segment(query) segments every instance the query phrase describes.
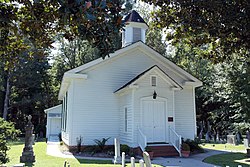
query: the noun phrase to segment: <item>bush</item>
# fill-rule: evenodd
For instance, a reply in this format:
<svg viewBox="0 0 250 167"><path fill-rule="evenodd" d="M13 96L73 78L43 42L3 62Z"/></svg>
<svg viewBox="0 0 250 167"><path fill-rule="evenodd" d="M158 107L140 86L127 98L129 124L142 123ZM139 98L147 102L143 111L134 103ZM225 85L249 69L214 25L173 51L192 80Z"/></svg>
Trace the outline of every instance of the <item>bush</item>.
<svg viewBox="0 0 250 167"><path fill-rule="evenodd" d="M7 145L7 140L5 139L16 139L16 136L21 132L18 130L16 130L13 123L5 121L3 118L0 118L0 164L4 164L8 162L9 160L8 155L7 157L7 152L9 149L9 147Z"/></svg>
<svg viewBox="0 0 250 167"><path fill-rule="evenodd" d="M181 148L182 151L190 151L190 146L186 143L182 143Z"/></svg>
<svg viewBox="0 0 250 167"><path fill-rule="evenodd" d="M82 142L82 138L81 135L78 139L78 137L76 138L77 144L77 152L80 153L81 151Z"/></svg>
<svg viewBox="0 0 250 167"><path fill-rule="evenodd" d="M110 137L108 138L102 138L102 140L95 139L94 141L97 145L96 150L96 152L100 152L98 151L103 152L104 152L106 146L106 142L110 139Z"/></svg>
<svg viewBox="0 0 250 167"><path fill-rule="evenodd" d="M198 141L193 140L189 139L188 139L183 142L187 144L188 144L190 148L190 151L193 152L204 152L203 148L202 148L199 146L200 142Z"/></svg>
<svg viewBox="0 0 250 167"><path fill-rule="evenodd" d="M123 143L120 147L121 154L123 152L125 152L126 155L128 155L130 151L130 147L128 145L124 144Z"/></svg>

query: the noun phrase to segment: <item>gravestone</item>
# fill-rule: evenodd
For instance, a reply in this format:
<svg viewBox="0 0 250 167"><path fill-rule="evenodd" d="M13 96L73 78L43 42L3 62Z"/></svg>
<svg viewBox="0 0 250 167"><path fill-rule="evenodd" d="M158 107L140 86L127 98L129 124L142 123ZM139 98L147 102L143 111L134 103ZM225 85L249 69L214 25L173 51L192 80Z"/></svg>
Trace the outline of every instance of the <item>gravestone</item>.
<svg viewBox="0 0 250 167"><path fill-rule="evenodd" d="M144 162L141 158L141 160L139 160L139 163L140 167L144 167Z"/></svg>
<svg viewBox="0 0 250 167"><path fill-rule="evenodd" d="M144 151L143 154L143 156L146 167L152 167L151 161L150 157L148 153Z"/></svg>
<svg viewBox="0 0 250 167"><path fill-rule="evenodd" d="M121 164L120 148L120 142L118 138L116 138L114 139L115 151L115 155L113 161L114 164Z"/></svg>
<svg viewBox="0 0 250 167"><path fill-rule="evenodd" d="M125 167L125 152L122 152L122 167Z"/></svg>
<svg viewBox="0 0 250 167"><path fill-rule="evenodd" d="M232 144L236 145L236 136L234 135L227 135L227 142L228 144Z"/></svg>
<svg viewBox="0 0 250 167"><path fill-rule="evenodd" d="M35 162L35 156L33 150L33 135L32 137L34 127L31 121L32 117L30 114L28 117L28 122L26 126L25 127L25 146L23 150L22 155L20 158L20 162L23 163L31 163Z"/></svg>
<svg viewBox="0 0 250 167"><path fill-rule="evenodd" d="M247 140L248 138L248 143L250 143L250 133L247 129L246 136Z"/></svg>
<svg viewBox="0 0 250 167"><path fill-rule="evenodd" d="M244 147L247 148L249 147L249 143L248 139L244 139L243 142L244 140Z"/></svg>
<svg viewBox="0 0 250 167"><path fill-rule="evenodd" d="M135 167L135 158L133 157L131 157L131 167Z"/></svg>

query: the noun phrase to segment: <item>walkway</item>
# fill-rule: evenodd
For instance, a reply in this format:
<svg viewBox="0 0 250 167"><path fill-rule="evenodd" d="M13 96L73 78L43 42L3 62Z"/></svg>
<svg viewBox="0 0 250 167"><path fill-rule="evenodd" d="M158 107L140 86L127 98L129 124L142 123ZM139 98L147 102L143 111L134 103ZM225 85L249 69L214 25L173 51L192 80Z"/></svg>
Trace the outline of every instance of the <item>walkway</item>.
<svg viewBox="0 0 250 167"><path fill-rule="evenodd" d="M224 153L226 152L218 151L214 151L209 150L209 151L204 153L193 155L187 158L174 157L168 158L163 157L155 158L154 159L152 162L152 163L161 165L167 167L215 167L215 165L213 165L202 162L204 159L210 156L218 154Z"/></svg>
<svg viewBox="0 0 250 167"><path fill-rule="evenodd" d="M161 165L165 167L196 167L194 166L201 167L216 167L213 165L202 162L203 159L210 156L223 153L227 153L222 151L209 150L205 153L204 153L193 155L188 158L173 157L169 158L165 157L154 158L152 162L152 163ZM52 156L64 158L69 158L86 159L105 160L113 160L110 158L106 158L88 157L76 156L70 153L64 154L59 150L59 142L48 142L47 145L47 154Z"/></svg>

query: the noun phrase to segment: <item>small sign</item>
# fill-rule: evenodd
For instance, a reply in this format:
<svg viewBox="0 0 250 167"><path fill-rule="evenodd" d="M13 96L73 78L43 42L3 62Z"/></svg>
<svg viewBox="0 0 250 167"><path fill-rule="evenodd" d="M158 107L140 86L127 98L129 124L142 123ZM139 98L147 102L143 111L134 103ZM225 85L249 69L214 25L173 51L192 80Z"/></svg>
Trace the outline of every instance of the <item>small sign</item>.
<svg viewBox="0 0 250 167"><path fill-rule="evenodd" d="M168 122L173 122L173 117L168 117Z"/></svg>

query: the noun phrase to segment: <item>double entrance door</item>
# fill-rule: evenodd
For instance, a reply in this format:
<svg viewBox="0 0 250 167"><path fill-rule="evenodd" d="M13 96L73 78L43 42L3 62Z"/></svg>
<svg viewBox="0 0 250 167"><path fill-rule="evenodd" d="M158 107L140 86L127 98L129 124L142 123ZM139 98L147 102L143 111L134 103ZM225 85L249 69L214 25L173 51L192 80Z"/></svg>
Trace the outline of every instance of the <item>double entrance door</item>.
<svg viewBox="0 0 250 167"><path fill-rule="evenodd" d="M147 138L147 142L150 143L157 143L166 142L166 100L156 100L144 99L146 100L142 100L142 129Z"/></svg>

